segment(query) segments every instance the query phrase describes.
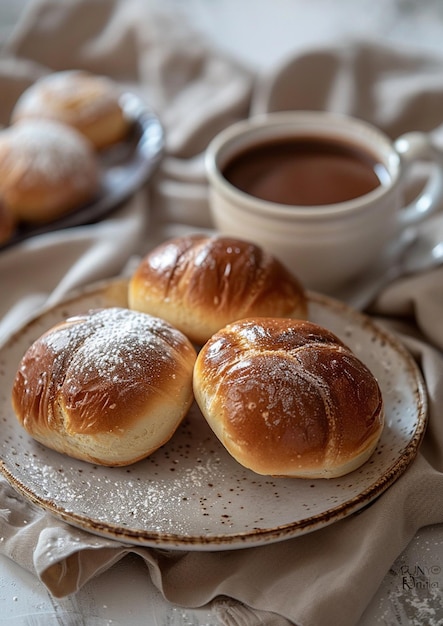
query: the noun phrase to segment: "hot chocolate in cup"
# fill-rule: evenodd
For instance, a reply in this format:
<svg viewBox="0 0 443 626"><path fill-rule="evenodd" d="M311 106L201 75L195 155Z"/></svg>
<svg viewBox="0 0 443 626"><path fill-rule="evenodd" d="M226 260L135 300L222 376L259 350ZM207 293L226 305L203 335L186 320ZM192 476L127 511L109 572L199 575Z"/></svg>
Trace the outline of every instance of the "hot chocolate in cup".
<svg viewBox="0 0 443 626"><path fill-rule="evenodd" d="M411 132L393 140L377 128L359 119L325 112L292 111L261 115L234 124L219 133L208 146L205 161L208 180L210 209L215 228L221 233L250 240L272 253L300 278L306 288L332 294L345 284L363 275L385 252L404 230L425 219L443 206L443 155L433 144L429 135L421 132ZM419 195L411 204L405 207L405 188L412 165L422 161L431 163L429 179Z"/></svg>

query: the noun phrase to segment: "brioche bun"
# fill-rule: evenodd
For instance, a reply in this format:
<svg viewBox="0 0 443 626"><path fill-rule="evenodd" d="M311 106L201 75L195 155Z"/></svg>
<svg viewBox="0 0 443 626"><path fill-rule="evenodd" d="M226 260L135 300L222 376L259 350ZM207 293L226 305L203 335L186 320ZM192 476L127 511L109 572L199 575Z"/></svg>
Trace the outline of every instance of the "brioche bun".
<svg viewBox="0 0 443 626"><path fill-rule="evenodd" d="M262 316L305 318L307 313L307 299L302 285L279 261L253 243L230 237L214 236L196 234L172 239L156 247L143 258L130 279L128 294L129 307L164 318L178 328L196 344L202 345L216 332L227 324L243 317Z"/></svg>
<svg viewBox="0 0 443 626"><path fill-rule="evenodd" d="M196 354L192 344L179 331L163 320L123 308L115 307L107 309L98 309L66 320L54 326L35 341L23 356L15 378L12 393L12 402L18 420L32 437L49 448L78 459L102 465L121 466L133 463L149 455L170 439L186 414L193 400L192 375Z"/></svg>
<svg viewBox="0 0 443 626"><path fill-rule="evenodd" d="M311 322L287 319L257 318L235 322L216 333L201 349L194 368L194 396L209 425L230 454L242 465L259 474L303 478L331 478L341 476L358 468L372 455L382 432L384 419L383 400L377 381L369 370L333 333Z"/></svg>

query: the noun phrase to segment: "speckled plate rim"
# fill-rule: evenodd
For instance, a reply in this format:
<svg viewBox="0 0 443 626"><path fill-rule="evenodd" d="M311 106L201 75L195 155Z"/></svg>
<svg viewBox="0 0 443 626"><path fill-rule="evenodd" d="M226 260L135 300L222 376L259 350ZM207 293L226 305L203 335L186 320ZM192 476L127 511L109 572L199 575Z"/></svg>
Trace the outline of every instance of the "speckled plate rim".
<svg viewBox="0 0 443 626"><path fill-rule="evenodd" d="M120 526L111 521L105 522L68 511L53 500L43 498L36 494L14 474L0 457L0 471L14 489L31 502L71 525L99 536L116 540L126 544L165 549L207 551L239 549L273 543L308 533L336 522L357 512L371 503L391 486L406 470L415 458L425 433L428 419L428 404L426 388L422 375L412 356L397 338L364 314L333 298L309 291L308 296L309 302L331 310L375 335L399 356L415 383L415 426L410 438L402 453L383 474L366 489L339 505L299 520L270 528L252 529L242 532L205 535L184 535L180 533L168 533L136 529ZM24 331L28 329L49 311L58 308L64 309L79 298L86 297L102 292L108 294L112 300L120 301L127 289L127 281L123 279L113 279L99 282L76 291L56 305L46 308L28 322L0 347L1 352Z"/></svg>

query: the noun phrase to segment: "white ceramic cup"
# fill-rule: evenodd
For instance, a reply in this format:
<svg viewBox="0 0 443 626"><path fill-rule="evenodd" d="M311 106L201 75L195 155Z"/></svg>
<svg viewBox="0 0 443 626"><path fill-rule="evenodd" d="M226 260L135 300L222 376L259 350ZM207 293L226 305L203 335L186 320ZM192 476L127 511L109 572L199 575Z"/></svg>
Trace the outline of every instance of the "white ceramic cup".
<svg viewBox="0 0 443 626"><path fill-rule="evenodd" d="M370 268L405 229L425 219L443 206L443 155L434 145L427 133L413 132L404 135L393 141L377 128L359 119L325 112L292 111L261 115L234 124L219 133L208 146L205 157L206 172L209 184L209 203L214 226L220 233L253 241L272 253L300 278L306 288L327 293L332 293ZM323 138L347 142L375 156L389 174L386 180L372 191L353 199L338 203L318 206L298 206L282 204L260 199L238 189L225 178L223 170L232 157L245 150L272 140L302 136ZM405 207L404 189L411 166L418 162L431 162L428 181L414 202Z"/></svg>

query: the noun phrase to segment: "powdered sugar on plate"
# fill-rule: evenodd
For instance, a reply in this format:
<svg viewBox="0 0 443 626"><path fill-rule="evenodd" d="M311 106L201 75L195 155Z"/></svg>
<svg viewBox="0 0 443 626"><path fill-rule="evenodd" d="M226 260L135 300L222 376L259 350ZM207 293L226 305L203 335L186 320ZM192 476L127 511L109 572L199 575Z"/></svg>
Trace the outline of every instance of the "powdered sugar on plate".
<svg viewBox="0 0 443 626"><path fill-rule="evenodd" d="M112 537L130 543L176 549L214 550L238 548L278 541L314 530L343 518L362 508L387 489L406 469L415 458L425 430L427 415L427 404L423 381L414 360L397 340L361 315L339 302L312 293L309 297L310 319L334 332L353 349L379 380L386 407L386 425L375 453L365 465L340 479L321 480L281 479L257 475L239 465L225 450L210 429L195 404L171 440L147 459L126 468L105 468L72 460L49 450L31 440L21 428L11 410L9 392L16 367L24 351L34 339L57 321L95 307L125 306L127 282L111 281L80 292L61 304L49 309L24 328L0 350L0 420L3 436L0 445L1 468L5 476L20 493L70 523L102 536Z"/></svg>

